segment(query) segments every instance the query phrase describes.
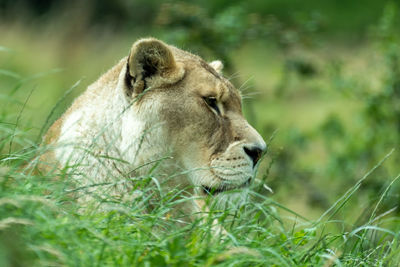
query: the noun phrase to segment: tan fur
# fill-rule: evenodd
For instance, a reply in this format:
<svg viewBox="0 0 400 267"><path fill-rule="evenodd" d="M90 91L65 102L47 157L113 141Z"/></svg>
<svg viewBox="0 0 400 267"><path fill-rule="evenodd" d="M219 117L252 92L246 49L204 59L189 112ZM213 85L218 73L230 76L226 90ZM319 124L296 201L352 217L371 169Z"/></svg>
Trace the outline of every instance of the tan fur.
<svg viewBox="0 0 400 267"><path fill-rule="evenodd" d="M160 182L165 190L176 188L186 189L189 194L205 196L205 188L223 191L246 186L254 174L254 166L248 150L256 147L260 152L266 149L263 139L248 123L242 115L240 94L229 81L221 75L223 65L219 60L208 64L197 56L166 44L156 39L149 38L137 41L132 47L130 54L89 87L72 105L63 116L52 125L44 138L44 143L54 148L41 159L55 161L59 167L76 166L70 177L80 186L102 183L122 181L112 188L112 194L123 196L131 195L132 184L124 179L133 175L137 177L147 172L151 166L137 169L133 174L131 169L168 155L171 160L164 160L158 170ZM101 196L102 192L91 189L81 194L80 198L85 201L90 199L89 195L96 193ZM190 213L200 209L199 202L185 207ZM121 163L110 158L118 158L129 163ZM167 181L161 181L165 178L172 175L176 177ZM180 175L175 174L185 170L192 170Z"/></svg>

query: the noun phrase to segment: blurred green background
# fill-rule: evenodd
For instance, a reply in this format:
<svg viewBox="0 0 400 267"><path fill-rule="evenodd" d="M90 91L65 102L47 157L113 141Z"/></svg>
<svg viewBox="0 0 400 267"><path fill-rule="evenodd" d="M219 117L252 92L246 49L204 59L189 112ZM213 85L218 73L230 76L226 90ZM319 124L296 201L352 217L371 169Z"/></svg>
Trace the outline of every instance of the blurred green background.
<svg viewBox="0 0 400 267"><path fill-rule="evenodd" d="M370 175L339 218L353 224L362 220L378 200L384 190L400 171L398 150L400 138L400 20L399 5L395 2L370 0L356 1L280 0L216 1L94 0L80 1L0 0L0 125L4 130L13 125L18 136L13 144L16 148L29 146L37 141L49 114L53 122L86 87L127 54L132 43L139 38L153 36L198 54L208 60L221 59L225 65L225 73L244 94L244 113L248 119L269 143L269 151L260 168L259 175L275 192L269 195L287 207L308 218L315 219L393 149L397 149L382 166ZM389 191L380 213L399 205L399 185L395 184ZM3 131L0 143L2 151L9 151L9 133ZM60 104L51 112L60 98ZM71 87L72 93L65 95Z"/></svg>

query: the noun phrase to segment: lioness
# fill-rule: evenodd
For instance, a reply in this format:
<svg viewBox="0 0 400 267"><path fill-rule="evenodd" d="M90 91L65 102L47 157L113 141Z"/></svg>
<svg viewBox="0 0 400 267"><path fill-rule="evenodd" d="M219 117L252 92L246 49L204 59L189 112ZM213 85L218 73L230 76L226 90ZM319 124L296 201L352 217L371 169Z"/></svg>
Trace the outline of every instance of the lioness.
<svg viewBox="0 0 400 267"><path fill-rule="evenodd" d="M42 156L42 161L55 163L60 168L73 169L70 175L81 188L87 188L78 198L85 201L92 199L94 194L99 198L104 191L90 185L112 184L112 194L123 196L131 195L132 191L131 177L141 177L158 164L158 180L167 179L169 181L159 181L163 189L182 188L186 193L198 196L218 195L225 191L248 186L254 175L254 168L266 147L262 137L251 127L242 114L241 97L238 91L221 73L222 64L219 60L208 64L199 57L153 38L139 40L133 44L129 54L88 88L50 128L44 138L44 143L54 148ZM201 201L193 201L189 204L185 204L185 210L195 212L203 205Z"/></svg>

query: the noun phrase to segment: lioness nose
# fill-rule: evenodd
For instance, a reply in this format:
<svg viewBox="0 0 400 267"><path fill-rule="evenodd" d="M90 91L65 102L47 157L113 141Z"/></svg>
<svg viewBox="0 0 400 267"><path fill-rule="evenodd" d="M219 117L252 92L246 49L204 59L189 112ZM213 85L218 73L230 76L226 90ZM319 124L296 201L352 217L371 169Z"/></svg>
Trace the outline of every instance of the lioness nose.
<svg viewBox="0 0 400 267"><path fill-rule="evenodd" d="M266 149L266 148L264 145L263 147L257 146L244 146L243 148L246 154L252 159L253 163L253 167L256 165L260 158L262 154Z"/></svg>

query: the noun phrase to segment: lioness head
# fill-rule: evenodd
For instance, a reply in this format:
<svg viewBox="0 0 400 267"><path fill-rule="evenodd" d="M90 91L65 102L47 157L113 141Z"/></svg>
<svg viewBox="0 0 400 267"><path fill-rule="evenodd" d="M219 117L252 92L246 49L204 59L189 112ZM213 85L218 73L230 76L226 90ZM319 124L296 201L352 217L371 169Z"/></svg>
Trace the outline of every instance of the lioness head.
<svg viewBox="0 0 400 267"><path fill-rule="evenodd" d="M218 61L207 63L199 57L166 44L158 40L150 38L139 40L133 45L124 68L121 72L118 86L123 89L125 97L132 102L132 112L148 125L160 124L162 142L167 144L175 160L185 169L190 170L189 175L190 182L204 194L216 194L224 191L247 186L251 181L254 174L254 169L261 155L266 150L266 145L262 138L254 128L249 125L242 113L241 97L238 90L221 74L222 63Z"/></svg>

